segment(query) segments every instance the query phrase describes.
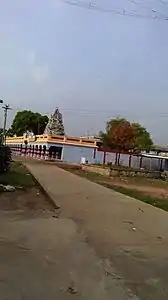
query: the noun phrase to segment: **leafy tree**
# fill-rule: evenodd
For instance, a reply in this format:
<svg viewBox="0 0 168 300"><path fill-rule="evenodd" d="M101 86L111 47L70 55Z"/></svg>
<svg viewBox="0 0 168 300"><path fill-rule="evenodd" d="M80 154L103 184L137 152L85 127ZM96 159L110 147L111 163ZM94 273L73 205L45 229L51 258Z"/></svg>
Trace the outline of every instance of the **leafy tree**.
<svg viewBox="0 0 168 300"><path fill-rule="evenodd" d="M112 149L124 150L128 150L133 147L133 143L135 135L135 131L130 122L123 118L118 118L114 119L111 119L111 120L107 122L106 128L106 132L105 133L101 133L100 135L103 142L103 145Z"/></svg>
<svg viewBox="0 0 168 300"><path fill-rule="evenodd" d="M11 127L9 132L11 136L12 135L22 136L27 130L32 132L37 135L38 134L43 134L46 126L48 122L48 117L44 115L44 116L39 113L35 113L31 111L26 110L20 111L16 114Z"/></svg>
<svg viewBox="0 0 168 300"><path fill-rule="evenodd" d="M133 128L134 127L136 134L134 144L134 149L137 150L150 150L153 145L153 142L149 132L147 131L145 127L141 126L141 124L137 123L132 123Z"/></svg>
<svg viewBox="0 0 168 300"><path fill-rule="evenodd" d="M105 143L109 148L113 149L118 150L118 153L116 153L116 158L115 163L118 164L120 163L120 153L125 150L129 150L133 148L135 135L135 131L130 122L127 120L123 118L118 118L114 119L111 119L111 120L107 122L106 128L106 132L103 137Z"/></svg>
<svg viewBox="0 0 168 300"><path fill-rule="evenodd" d="M8 137L12 137L13 136L13 132L11 128L9 128L6 132L6 136Z"/></svg>
<svg viewBox="0 0 168 300"><path fill-rule="evenodd" d="M0 144L4 143L3 142L3 135L4 133L3 128L0 128ZM7 136L7 134L8 130L5 130L5 136Z"/></svg>
<svg viewBox="0 0 168 300"><path fill-rule="evenodd" d="M49 120L47 116L46 115L42 115L38 113L35 113L35 119L36 121L34 123L34 131L32 130L35 134L43 134L45 130L47 124Z"/></svg>
<svg viewBox="0 0 168 300"><path fill-rule="evenodd" d="M123 118L115 118L117 119L112 119L107 122L106 128L106 132L104 133L100 132L100 136L103 143L103 146L108 148L118 150L118 154L116 154L116 163L119 164L120 158L120 154L122 151L135 150L140 150L145 149L149 150L153 144L152 140L149 133L148 134L147 130L138 123L131 123L127 120Z"/></svg>
<svg viewBox="0 0 168 300"><path fill-rule="evenodd" d="M113 137L113 132L119 125L123 124L128 121L127 120L123 118L115 118L117 119L112 119L107 122L106 125L106 130L104 134L104 132L100 132L99 134L101 139L103 143L103 146L112 149L117 149L117 145L116 145L114 140Z"/></svg>
<svg viewBox="0 0 168 300"><path fill-rule="evenodd" d="M126 150L124 151L132 149L134 146L135 137L136 133L135 130L132 125L127 121L122 122L124 123L119 124L113 129L111 133L114 145L115 145L116 149L118 149L119 151Z"/></svg>

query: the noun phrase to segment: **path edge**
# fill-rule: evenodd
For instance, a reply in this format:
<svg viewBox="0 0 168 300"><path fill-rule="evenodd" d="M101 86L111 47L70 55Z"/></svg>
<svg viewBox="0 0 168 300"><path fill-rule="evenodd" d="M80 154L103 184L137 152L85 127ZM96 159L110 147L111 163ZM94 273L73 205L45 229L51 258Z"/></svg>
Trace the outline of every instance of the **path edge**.
<svg viewBox="0 0 168 300"><path fill-rule="evenodd" d="M32 173L28 166L24 163L23 164L28 171L31 175L32 176L34 181L42 193L46 198L49 203L53 206L53 208L57 210L60 209L60 206L55 203L55 202L50 195L50 194L46 189L40 182L38 178Z"/></svg>

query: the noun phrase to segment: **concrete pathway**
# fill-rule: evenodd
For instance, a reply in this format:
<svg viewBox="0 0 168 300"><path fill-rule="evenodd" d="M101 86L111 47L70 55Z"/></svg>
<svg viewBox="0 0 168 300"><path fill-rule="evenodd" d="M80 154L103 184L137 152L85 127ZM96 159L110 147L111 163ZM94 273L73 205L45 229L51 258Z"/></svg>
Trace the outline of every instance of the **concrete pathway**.
<svg viewBox="0 0 168 300"><path fill-rule="evenodd" d="M116 300L128 299L122 287L117 286L116 282L111 277L107 278L104 273L105 266L95 253L83 240L82 236L79 235L77 226L72 220L62 218L60 219L39 217L26 219L15 215L4 214L0 213L0 299L5 300L33 300L37 299L44 300L64 300L68 299L89 300L111 300L111 294Z"/></svg>
<svg viewBox="0 0 168 300"><path fill-rule="evenodd" d="M40 252L38 267L42 263L46 246L45 245L49 235L54 262L52 266L52 273L46 276L47 283L50 290L50 285L53 281L52 274L60 274L62 279L58 279L58 275L54 275L57 283L55 288L66 290L68 283L67 277L69 273L72 283L78 291L74 296L78 299L90 299L94 300L101 299L144 299L146 300L167 299L168 295L168 287L167 283L168 269L168 214L165 212L110 190L51 165L26 162L27 166L48 193L55 203L60 206L61 215L59 219L49 227L45 224L41 227L37 225L40 232L40 238L44 239L44 244L37 240L36 247L38 247ZM46 291L46 299L55 299L49 296ZM35 224L30 225L33 233L33 227L37 229ZM58 299L69 299L69 298L61 293L64 297ZM37 278L33 277L34 285ZM58 222L62 222L60 228ZM35 236L39 236L38 232Z"/></svg>

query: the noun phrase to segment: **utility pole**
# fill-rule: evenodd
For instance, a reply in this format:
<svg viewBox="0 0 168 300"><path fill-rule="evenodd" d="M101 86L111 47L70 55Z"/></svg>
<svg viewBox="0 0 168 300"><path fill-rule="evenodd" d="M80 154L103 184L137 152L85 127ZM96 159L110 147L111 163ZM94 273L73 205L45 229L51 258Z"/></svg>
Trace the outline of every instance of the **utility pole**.
<svg viewBox="0 0 168 300"><path fill-rule="evenodd" d="M7 118L8 110L11 110L10 106L6 104L2 107L4 110L4 118L3 133L3 143L6 144L6 130Z"/></svg>

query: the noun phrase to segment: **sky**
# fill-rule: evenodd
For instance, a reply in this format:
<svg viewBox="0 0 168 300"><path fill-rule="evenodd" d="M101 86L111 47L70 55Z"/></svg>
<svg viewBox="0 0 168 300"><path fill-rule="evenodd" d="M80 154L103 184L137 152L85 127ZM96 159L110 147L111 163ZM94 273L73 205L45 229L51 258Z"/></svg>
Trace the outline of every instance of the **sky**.
<svg viewBox="0 0 168 300"><path fill-rule="evenodd" d="M156 14L151 11L156 9L160 18L154 19L146 17L131 17L115 14L112 11L108 13L92 10L70 5L59 0L1 0L0 19L0 97L6 103L11 105L12 109L8 115L8 127L18 110L29 109L50 115L54 110L58 106L63 115L66 133L72 135L95 134L104 129L107 119L118 116L125 117L132 121L138 121L150 131L156 144L168 144L168 81L168 22L166 18L168 14L168 0L94 0L95 5L104 9L117 9L152 17ZM3 111L0 109L0 127L3 121ZM78 0L87 3L92 1Z"/></svg>

